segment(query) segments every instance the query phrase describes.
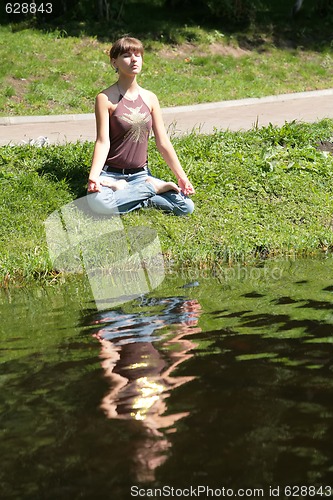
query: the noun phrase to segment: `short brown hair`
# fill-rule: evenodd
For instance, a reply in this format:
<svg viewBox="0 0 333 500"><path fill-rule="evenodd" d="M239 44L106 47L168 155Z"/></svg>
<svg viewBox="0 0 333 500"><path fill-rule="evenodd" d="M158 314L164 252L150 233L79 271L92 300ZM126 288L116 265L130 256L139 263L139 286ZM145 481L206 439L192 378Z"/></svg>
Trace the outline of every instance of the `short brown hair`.
<svg viewBox="0 0 333 500"><path fill-rule="evenodd" d="M139 52L143 57L144 50L143 45L141 41L135 38L131 37L126 37L126 36L117 40L112 46L110 50L110 60L115 59L120 55L124 54L128 52Z"/></svg>

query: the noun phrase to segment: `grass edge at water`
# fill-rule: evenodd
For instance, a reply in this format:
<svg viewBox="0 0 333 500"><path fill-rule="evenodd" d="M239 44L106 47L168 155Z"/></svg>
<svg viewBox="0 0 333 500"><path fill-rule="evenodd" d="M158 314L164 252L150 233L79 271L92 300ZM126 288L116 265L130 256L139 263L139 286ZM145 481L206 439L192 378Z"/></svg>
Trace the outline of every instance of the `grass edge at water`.
<svg viewBox="0 0 333 500"><path fill-rule="evenodd" d="M145 226L156 231L161 244L166 268L220 269L227 264L261 261L270 257L314 255L332 251L333 245L333 156L318 150L317 141L331 139L333 134L333 120L324 120L315 124L286 123L283 127L270 126L245 132L218 131L208 136L193 133L173 141L179 157L196 189L193 199L197 208L192 216L180 218L151 209L127 214L121 218L125 228ZM92 142L43 147L0 147L1 217L3 221L1 239L0 283L4 286L34 282L53 282L61 278L51 264L47 249L43 222L51 213L70 201L85 195L85 187L93 146ZM155 143L150 142L150 166L155 176L172 180L172 174L157 153Z"/></svg>

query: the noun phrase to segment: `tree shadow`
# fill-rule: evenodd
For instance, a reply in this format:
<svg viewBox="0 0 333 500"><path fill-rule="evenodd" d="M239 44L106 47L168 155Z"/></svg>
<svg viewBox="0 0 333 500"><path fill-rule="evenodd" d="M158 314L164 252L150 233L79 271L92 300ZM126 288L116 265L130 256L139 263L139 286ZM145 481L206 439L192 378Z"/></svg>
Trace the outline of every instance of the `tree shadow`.
<svg viewBox="0 0 333 500"><path fill-rule="evenodd" d="M0 24L10 24L14 32L31 27L41 31L57 31L60 36L92 36L103 42L110 42L125 34L140 38L149 50L150 42L159 41L172 45L185 42L194 44L198 39L198 27L229 36L236 40L240 47L248 50L265 51L273 46L285 49L299 48L320 51L332 47L333 2L326 0L326 8L319 8L317 2L305 2L296 17L292 15L293 0L267 1L261 2L261 7L242 18L236 18L212 16L206 4L195 2L191 3L191 9L186 2L170 8L170 0L166 0L163 5L143 0L135 0L131 2L122 2L121 12L111 11L109 20L101 20L92 12L87 13L72 9L64 13L58 9L51 17L44 14L33 16L16 16L3 14Z"/></svg>

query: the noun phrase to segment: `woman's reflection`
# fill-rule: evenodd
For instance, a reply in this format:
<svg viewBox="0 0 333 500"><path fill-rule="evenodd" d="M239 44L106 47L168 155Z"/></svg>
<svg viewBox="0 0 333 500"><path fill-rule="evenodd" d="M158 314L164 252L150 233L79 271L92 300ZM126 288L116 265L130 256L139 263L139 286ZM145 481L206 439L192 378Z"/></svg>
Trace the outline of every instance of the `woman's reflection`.
<svg viewBox="0 0 333 500"><path fill-rule="evenodd" d="M145 431L144 436L134 451L135 472L137 481L144 482L154 480L154 470L165 462L170 443L167 437L169 433L175 432L174 422L188 415L188 412L167 414L167 399L173 389L193 379L189 376L172 376L172 373L178 365L191 357L190 350L196 345L187 337L202 331L197 325L201 310L200 305L196 300L188 300L183 297L173 297L158 300L153 299L145 304L151 312L152 308L159 311L155 314L139 313L126 314L116 311L105 312L96 323L104 325L95 335L101 343L102 366L110 383L110 390L102 400L101 407L108 418L133 420L141 422Z"/></svg>

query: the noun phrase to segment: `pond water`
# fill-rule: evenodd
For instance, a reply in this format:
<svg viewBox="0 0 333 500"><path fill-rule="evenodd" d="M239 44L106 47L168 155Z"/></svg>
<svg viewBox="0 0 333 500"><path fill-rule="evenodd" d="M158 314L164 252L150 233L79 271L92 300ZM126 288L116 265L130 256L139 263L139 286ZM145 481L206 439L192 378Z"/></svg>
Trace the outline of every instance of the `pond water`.
<svg viewBox="0 0 333 500"><path fill-rule="evenodd" d="M333 259L266 262L257 267L222 267L216 276L190 271L185 275L169 274L154 292L112 309L97 310L85 279L68 281L54 287L2 291L0 297L1 319L1 445L0 498L6 499L126 499L138 497L239 496L271 498L289 498L293 496L324 498L332 495L333 479Z"/></svg>

